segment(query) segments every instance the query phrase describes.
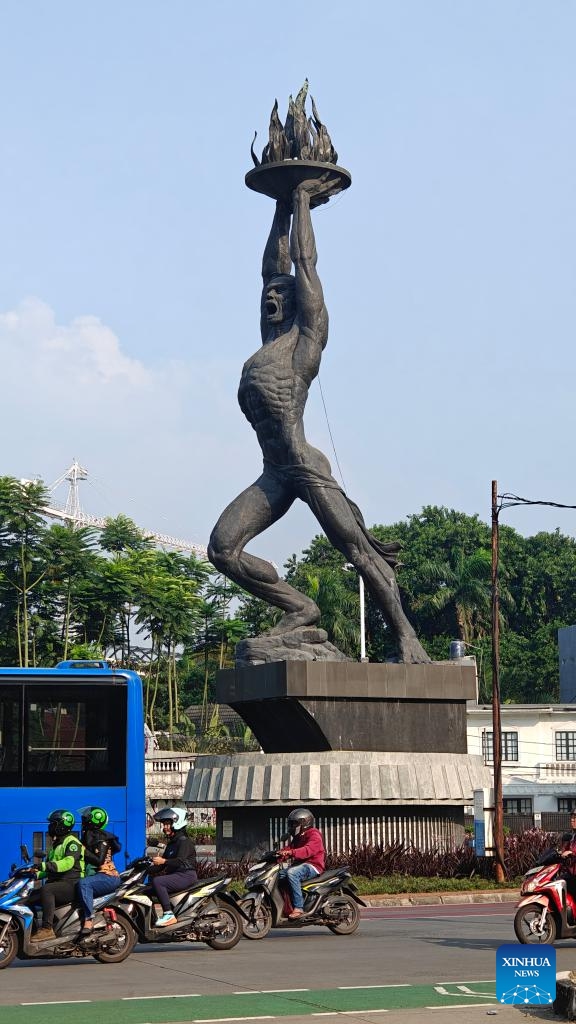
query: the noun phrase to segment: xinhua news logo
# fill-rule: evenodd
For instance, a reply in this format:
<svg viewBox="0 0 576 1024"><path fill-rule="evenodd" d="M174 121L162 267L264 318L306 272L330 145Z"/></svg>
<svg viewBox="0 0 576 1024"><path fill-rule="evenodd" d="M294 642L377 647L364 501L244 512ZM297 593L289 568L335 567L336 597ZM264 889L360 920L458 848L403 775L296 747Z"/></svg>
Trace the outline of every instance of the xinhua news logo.
<svg viewBox="0 0 576 1024"><path fill-rule="evenodd" d="M506 944L499 947L496 954L496 995L499 1003L511 1005L552 1005L556 996L556 951L552 945L534 945Z"/></svg>

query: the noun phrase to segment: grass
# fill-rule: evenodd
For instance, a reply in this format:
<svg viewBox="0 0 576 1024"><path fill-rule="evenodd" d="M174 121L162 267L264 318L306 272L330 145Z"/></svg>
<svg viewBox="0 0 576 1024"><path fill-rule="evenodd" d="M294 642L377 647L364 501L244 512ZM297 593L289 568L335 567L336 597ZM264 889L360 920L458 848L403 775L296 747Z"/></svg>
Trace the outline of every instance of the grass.
<svg viewBox="0 0 576 1024"><path fill-rule="evenodd" d="M520 883L520 879L513 880L502 883L497 883L492 880L477 877L473 878L464 878L417 877L395 874L368 879L363 876L353 876L353 880L357 887L360 895L372 895L410 893L456 892L498 890L518 888Z"/></svg>

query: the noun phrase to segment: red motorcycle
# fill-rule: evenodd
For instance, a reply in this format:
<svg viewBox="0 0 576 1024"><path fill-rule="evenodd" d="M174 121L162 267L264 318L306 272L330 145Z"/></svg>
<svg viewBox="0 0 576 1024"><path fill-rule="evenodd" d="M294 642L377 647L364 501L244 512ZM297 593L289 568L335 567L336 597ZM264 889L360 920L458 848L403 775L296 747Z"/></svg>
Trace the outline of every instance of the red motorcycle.
<svg viewBox="0 0 576 1024"><path fill-rule="evenodd" d="M521 899L518 904L514 921L514 929L519 942L525 944L553 944L557 939L576 938L576 899L568 892L565 874L565 863L553 863L545 866L539 865L529 870L524 877L521 892Z"/></svg>

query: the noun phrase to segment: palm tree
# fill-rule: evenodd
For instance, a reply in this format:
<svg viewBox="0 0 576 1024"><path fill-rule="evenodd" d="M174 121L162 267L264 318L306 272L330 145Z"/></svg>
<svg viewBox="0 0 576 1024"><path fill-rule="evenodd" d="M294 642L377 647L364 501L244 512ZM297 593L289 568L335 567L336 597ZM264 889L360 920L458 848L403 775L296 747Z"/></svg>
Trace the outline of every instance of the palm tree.
<svg viewBox="0 0 576 1024"><path fill-rule="evenodd" d="M414 605L417 610L428 612L453 611L459 638L469 644L483 635L489 627L491 600L491 554L483 549L479 549L468 556L462 550L450 553L447 560L430 560L420 565L420 583L425 588L435 587L431 593L425 593L415 600Z"/></svg>

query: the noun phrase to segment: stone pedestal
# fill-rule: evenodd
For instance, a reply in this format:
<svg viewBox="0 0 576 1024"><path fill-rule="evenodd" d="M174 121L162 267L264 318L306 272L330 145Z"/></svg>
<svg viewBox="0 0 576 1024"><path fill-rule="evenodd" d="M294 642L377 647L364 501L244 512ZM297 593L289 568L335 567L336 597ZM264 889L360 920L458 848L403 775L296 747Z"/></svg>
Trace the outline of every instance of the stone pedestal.
<svg viewBox="0 0 576 1024"><path fill-rule="evenodd" d="M466 752L466 701L476 697L475 666L446 662L413 665L341 662L285 661L244 668L219 671L217 678L217 701L232 706L250 727L265 753L337 750L401 751L410 752Z"/></svg>
<svg viewBox="0 0 576 1024"><path fill-rule="evenodd" d="M217 856L237 859L259 847L267 848L285 831L287 814L294 806L309 806L326 836L327 847L337 854L364 843L411 842L420 849L445 848L463 840L464 805L472 802L473 789L490 786L491 776L481 757L466 753L466 701L476 697L475 666L446 662L418 665L341 662L287 661L222 671L217 676L217 700L234 708L255 733L263 753L198 756L183 795L188 804L217 807Z"/></svg>

